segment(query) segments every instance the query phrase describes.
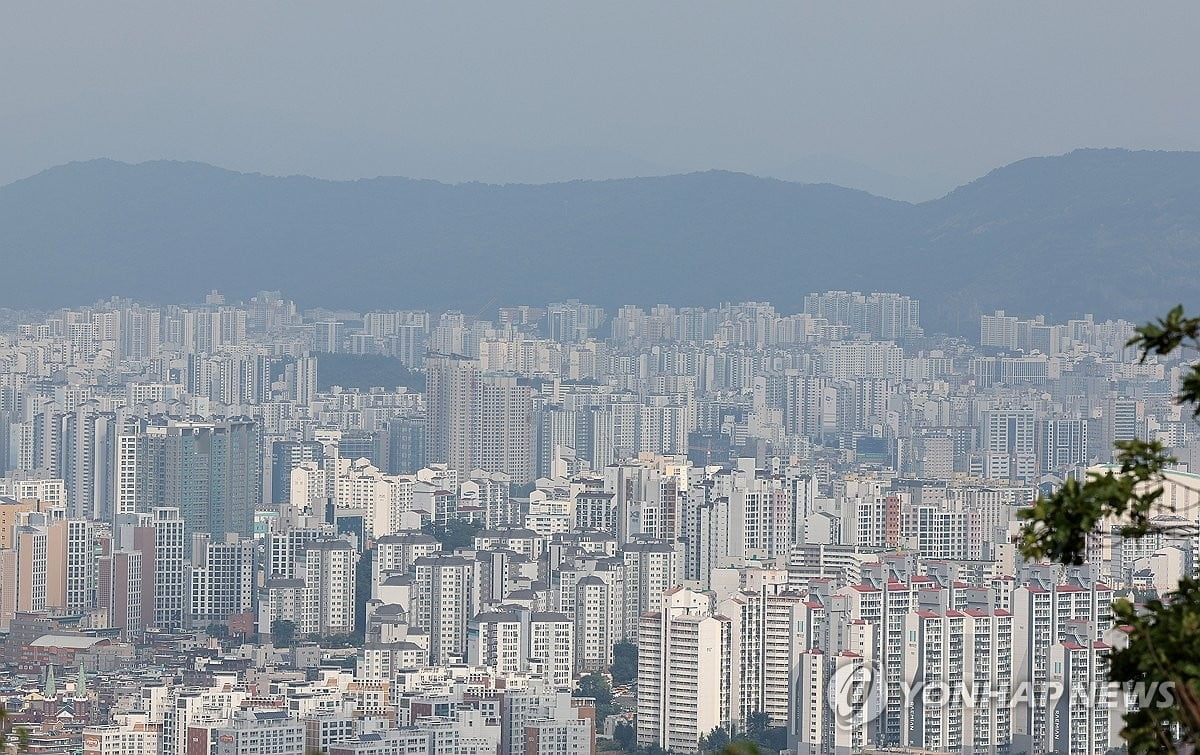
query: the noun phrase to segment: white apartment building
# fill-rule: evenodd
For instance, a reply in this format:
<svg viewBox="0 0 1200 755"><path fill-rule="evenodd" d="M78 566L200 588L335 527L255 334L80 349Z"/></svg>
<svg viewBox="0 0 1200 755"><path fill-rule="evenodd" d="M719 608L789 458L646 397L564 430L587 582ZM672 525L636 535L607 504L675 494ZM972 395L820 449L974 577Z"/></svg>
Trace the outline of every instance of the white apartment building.
<svg viewBox="0 0 1200 755"><path fill-rule="evenodd" d="M879 684L884 686L883 713L871 724L870 740L894 746L901 744L906 714L902 685L904 654L906 634L904 626L905 617L917 607L917 591L907 582L896 581L890 576L881 579L847 587L837 592L835 601L829 608L830 620L842 627L846 624L860 621L876 625L879 629L875 637L876 645L869 654L878 663Z"/></svg>
<svg viewBox="0 0 1200 755"><path fill-rule="evenodd" d="M970 688L986 689L993 693L964 712L962 741L969 752L985 755L1002 752L1010 745L1013 735L1011 698L1013 687L1013 622L1011 614L1003 609L989 609L976 606L964 610L964 680Z"/></svg>
<svg viewBox="0 0 1200 755"><path fill-rule="evenodd" d="M1050 681L1062 690L1062 694L1050 701L1049 740L1039 747L1064 755L1103 755L1122 745L1120 734L1122 723L1116 697L1108 694L1108 657L1112 649L1103 641L1089 638L1086 625L1079 634L1051 647L1048 660Z"/></svg>
<svg viewBox="0 0 1200 755"><path fill-rule="evenodd" d="M574 621L567 614L551 612L536 612L517 606L504 611L481 613L473 620L477 630L468 655L468 664L494 666L499 673L529 673L538 669L556 688L570 688L574 669Z"/></svg>
<svg viewBox="0 0 1200 755"><path fill-rule="evenodd" d="M305 732L303 723L297 719L291 718L286 710L237 709L233 711L227 723L215 729L215 755L305 755Z"/></svg>
<svg viewBox="0 0 1200 755"><path fill-rule="evenodd" d="M356 572L358 553L348 541L334 539L310 543L303 552L304 603L297 629L300 634L318 634L322 636L351 633L355 630Z"/></svg>
<svg viewBox="0 0 1200 755"><path fill-rule="evenodd" d="M270 579L294 579L298 576L299 568L304 562L304 553L308 545L333 535L332 527L328 526L318 527L291 527L269 532L266 539L266 562L264 566L265 578Z"/></svg>
<svg viewBox="0 0 1200 755"><path fill-rule="evenodd" d="M373 584L380 585L384 575L392 572L408 572L418 558L432 557L441 551L441 545L434 537L419 531L402 531L383 536L375 541L374 560L372 564L373 574Z"/></svg>
<svg viewBox="0 0 1200 755"><path fill-rule="evenodd" d="M970 544L969 532L970 512L950 511L934 506L923 505L910 508L904 518L906 543L918 552L923 559L942 560L964 560L969 558Z"/></svg>
<svg viewBox="0 0 1200 755"><path fill-rule="evenodd" d="M641 615L660 606L662 598L666 591L682 582L680 551L672 541L640 541L626 544L620 554L624 562L626 594L628 598L625 624L631 634L635 631L638 619Z"/></svg>
<svg viewBox="0 0 1200 755"><path fill-rule="evenodd" d="M447 664L453 659L465 659L468 650L467 637L469 620L475 615L476 562L460 556L440 555L418 558L414 561L412 599L409 621L412 626L426 631L429 635L430 662L434 664Z"/></svg>
<svg viewBox="0 0 1200 755"><path fill-rule="evenodd" d="M254 605L256 549L254 540L241 539L235 534L228 534L224 542L212 542L206 533L195 533L192 542L190 586L188 598L188 622L191 627L204 627L210 623L226 621L232 615L251 611Z"/></svg>
<svg viewBox="0 0 1200 755"><path fill-rule="evenodd" d="M221 686L216 688L169 689L161 707L155 706L152 710L151 723L155 723L153 712L162 710L161 755L186 755L189 751L188 744L189 728L194 726L213 727L223 725L250 695L245 689Z"/></svg>
<svg viewBox="0 0 1200 755"><path fill-rule="evenodd" d="M369 537L380 537L402 529L406 514L412 511L413 507L415 479L407 476L385 475L377 468L364 459L358 459L339 470L336 479L336 505L340 508L362 508L366 513L366 528Z"/></svg>
<svg viewBox="0 0 1200 755"><path fill-rule="evenodd" d="M83 731L83 755L160 755L160 730L158 726L150 724L145 714L128 713L115 715L115 724L86 727Z"/></svg>
<svg viewBox="0 0 1200 755"><path fill-rule="evenodd" d="M791 730L796 735L796 750L798 755L850 755L861 752L869 744L868 733L872 708L867 703L860 706L853 700L838 711L830 705L831 685L843 680L863 676L871 666L871 658L851 651L843 651L831 656L817 648L802 654L797 673L797 688L794 705L795 712Z"/></svg>
<svg viewBox="0 0 1200 755"><path fill-rule="evenodd" d="M711 596L676 587L664 595L661 610L645 614L640 620L637 719L637 741L640 746L657 745L665 749L687 752L696 750L700 738L718 726L729 727L733 715L732 706L735 683L729 673L734 666L735 627L733 620L715 613Z"/></svg>
<svg viewBox="0 0 1200 755"><path fill-rule="evenodd" d="M501 705L501 728L500 755L524 755L528 753L581 755L595 751L595 705L592 699L572 697L570 690L549 688L541 679L533 678L529 688L505 691Z"/></svg>
<svg viewBox="0 0 1200 755"><path fill-rule="evenodd" d="M575 671L580 672L603 670L612 663L612 646L628 638L632 628L626 624L629 607L629 593L627 589L624 562L616 557L580 558L561 565L557 573L559 583L555 596L558 610L574 618Z"/></svg>
<svg viewBox="0 0 1200 755"><path fill-rule="evenodd" d="M1111 628L1113 621L1111 606L1114 591L1106 585L1074 579L1062 585L1051 579L1034 579L1015 589L1012 595L1014 684L1027 684L1034 701L1020 700L1014 707L1014 743L1017 748L1025 748L1033 755L1043 755L1056 749L1049 745L1054 734L1052 713L1046 706L1037 704L1037 699L1046 694L1053 672L1049 659L1053 647L1067 640L1079 642L1080 626L1087 627L1086 634L1096 641Z"/></svg>
<svg viewBox="0 0 1200 755"><path fill-rule="evenodd" d="M37 500L56 505L65 505L67 496L65 483L63 479L40 479L32 475L25 475L18 474L0 478L0 497L7 497L19 500Z"/></svg>
<svg viewBox="0 0 1200 755"><path fill-rule="evenodd" d="M904 682L914 691L913 698L906 703L910 710L903 734L903 742L906 746L935 751L960 751L963 747L963 721L966 702L960 692L964 679L964 616L958 611L937 612L922 610L907 614L905 623L907 638L904 663Z"/></svg>

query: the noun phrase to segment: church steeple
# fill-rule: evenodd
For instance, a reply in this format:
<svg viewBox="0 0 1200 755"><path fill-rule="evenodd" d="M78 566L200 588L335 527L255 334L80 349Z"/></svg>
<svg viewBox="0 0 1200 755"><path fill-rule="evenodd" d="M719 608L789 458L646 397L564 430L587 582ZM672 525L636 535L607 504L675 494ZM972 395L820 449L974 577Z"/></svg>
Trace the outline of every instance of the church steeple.
<svg viewBox="0 0 1200 755"><path fill-rule="evenodd" d="M48 700L56 698L57 694L57 686L54 668L54 664L50 664L47 668L47 672L43 696Z"/></svg>
<svg viewBox="0 0 1200 755"><path fill-rule="evenodd" d="M74 698L79 699L85 699L87 696L87 675L81 663L77 675Z"/></svg>

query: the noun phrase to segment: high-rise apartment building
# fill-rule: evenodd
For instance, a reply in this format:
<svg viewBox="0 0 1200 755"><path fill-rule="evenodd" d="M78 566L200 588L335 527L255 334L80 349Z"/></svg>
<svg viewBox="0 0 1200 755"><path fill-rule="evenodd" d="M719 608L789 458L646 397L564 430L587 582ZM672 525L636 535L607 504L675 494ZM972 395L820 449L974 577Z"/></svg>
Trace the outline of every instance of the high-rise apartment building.
<svg viewBox="0 0 1200 755"><path fill-rule="evenodd" d="M526 673L539 671L558 688L570 688L573 670L574 624L570 616L562 613L532 611L522 606L511 606L506 610L481 613L473 619L477 632L472 633L468 663L492 666L505 673Z"/></svg>
<svg viewBox="0 0 1200 755"><path fill-rule="evenodd" d="M45 472L18 472L0 479L0 496L22 502L27 501L38 501L40 508L59 506L65 506L67 502L67 494L64 479L47 476Z"/></svg>
<svg viewBox="0 0 1200 755"><path fill-rule="evenodd" d="M908 702L910 710L904 735L905 746L937 751L1000 752L1008 750L1012 735L1012 618L1006 611L994 611L988 608L973 608L963 611L922 609L908 613L905 623L908 640L905 650L904 670L906 686L913 691Z"/></svg>
<svg viewBox="0 0 1200 755"><path fill-rule="evenodd" d="M0 629L7 630L16 613L23 612L44 611L47 607L48 583L49 579L48 536L44 515L34 513L12 527L13 548L0 551Z"/></svg>
<svg viewBox="0 0 1200 755"><path fill-rule="evenodd" d="M1102 638L1111 627L1113 591L1109 586L1092 581L1084 575L1074 574L1061 584L1047 572L1054 567L1045 567L1012 592L1014 682L1028 684L1033 700L1018 701L1013 714L1014 741L1016 748L1024 747L1034 754L1052 752L1056 726L1052 710L1035 702L1046 694L1058 671L1050 663L1052 648L1066 641L1087 643Z"/></svg>
<svg viewBox="0 0 1200 755"><path fill-rule="evenodd" d="M109 550L113 544L111 540L106 540L106 552L100 557L98 566L99 580L97 606L106 612L108 627L119 630L121 638L136 642L144 631L142 602L143 586L143 561L141 552L133 550Z"/></svg>
<svg viewBox="0 0 1200 755"><path fill-rule="evenodd" d="M194 533L191 539L191 565L187 624L191 627L206 627L211 623L226 622L232 615L252 612L255 598L255 578L256 548L253 539L242 539L232 532L220 540L214 540L206 533Z"/></svg>
<svg viewBox="0 0 1200 755"><path fill-rule="evenodd" d="M47 607L69 613L81 613L94 606L97 595L97 563L93 524L89 519L71 518L52 521L46 526L48 574L47 589Z"/></svg>
<svg viewBox="0 0 1200 755"><path fill-rule="evenodd" d="M142 594L140 600L142 613L141 622L143 627L170 630L182 629L187 613L187 584L185 565L186 544L184 523L177 509L166 507L157 507L149 513L120 515L117 520L115 531L118 547L124 550L132 550L141 553L141 574Z"/></svg>
<svg viewBox="0 0 1200 755"><path fill-rule="evenodd" d="M985 476L995 479L1031 480L1036 477L1039 467L1037 463L1036 414L1033 409L994 409L984 412L983 425L985 464Z"/></svg>
<svg viewBox="0 0 1200 755"><path fill-rule="evenodd" d="M466 472L473 468L473 460L471 455L474 414L474 387L479 373L474 361L466 357L455 355L430 354L426 360L426 398L428 414L425 445L426 458L432 462L444 463L454 469Z"/></svg>
<svg viewBox="0 0 1200 755"><path fill-rule="evenodd" d="M570 690L557 688L540 680L533 680L539 682L523 690L506 691L501 702L501 738L499 752L504 755L585 755L595 752L596 711L594 699L572 697Z"/></svg>
<svg viewBox="0 0 1200 755"><path fill-rule="evenodd" d="M518 484L526 484L534 479L533 460L533 410L531 402L532 390L524 379L513 376L480 372L475 360L455 355L431 355L426 361L428 419L426 427L425 454L428 461L441 463L465 473L477 468L487 472L505 472Z"/></svg>
<svg viewBox="0 0 1200 755"><path fill-rule="evenodd" d="M1017 348L1018 317L1006 315L1004 311L997 311L992 315L981 315L980 342L982 346L1012 351Z"/></svg>
<svg viewBox="0 0 1200 755"><path fill-rule="evenodd" d="M661 609L644 615L639 622L638 644L639 653L637 716L636 735L639 746L656 745L669 751L696 751L700 738L718 727L729 727L734 714L732 710L735 628L732 619L715 613L711 596L676 587L664 596Z"/></svg>
<svg viewBox="0 0 1200 755"><path fill-rule="evenodd" d="M1040 453L1041 469L1044 473L1059 472L1087 463L1089 455L1089 422L1085 419L1048 418L1041 421Z"/></svg>
<svg viewBox="0 0 1200 755"><path fill-rule="evenodd" d="M88 727L83 730L83 755L111 755L115 753L123 753L127 755L158 755L160 750L160 729L158 725L150 723L144 713L115 714L115 723Z"/></svg>
<svg viewBox="0 0 1200 755"><path fill-rule="evenodd" d="M212 732L215 747L210 750L217 755L302 755L305 751L305 730L302 722L290 716L286 710L264 709L239 709L232 711L229 721Z"/></svg>
<svg viewBox="0 0 1200 755"><path fill-rule="evenodd" d="M273 503L290 503L291 471L304 462L321 462L324 457L322 443L315 441L274 441L271 447L272 454L271 469L271 496Z"/></svg>
<svg viewBox="0 0 1200 755"><path fill-rule="evenodd" d="M386 466L388 474L414 474L427 464L425 445L427 418L423 416L395 417L388 422L388 457Z"/></svg>
<svg viewBox="0 0 1200 755"><path fill-rule="evenodd" d="M304 601L301 619L296 625L300 634L349 635L355 631L356 581L357 552L351 544L344 540L321 540L307 545L303 552Z"/></svg>
<svg viewBox="0 0 1200 755"><path fill-rule="evenodd" d="M475 615L476 563L466 557L451 555L416 558L413 568L412 606L410 613L410 624L429 633L430 661L435 664L446 664L453 658L465 659L468 648L468 623Z"/></svg>
<svg viewBox="0 0 1200 755"><path fill-rule="evenodd" d="M115 414L99 411L96 402L88 402L63 416L61 439L61 470L69 498L68 514L74 517L112 521L116 494L115 451L118 422Z"/></svg>
<svg viewBox="0 0 1200 755"><path fill-rule="evenodd" d="M788 590L785 571L765 580L754 589L749 585L718 605L718 613L735 621L735 640L732 673L735 677L735 709L730 712L738 722L746 722L754 713L767 713L772 726L787 726L791 718L795 694L793 675L801 660L805 637L795 629L808 616L804 597Z"/></svg>
<svg viewBox="0 0 1200 755"><path fill-rule="evenodd" d="M118 484L117 514L147 513L156 507L178 508L188 534L205 533L220 541L228 532L247 537L253 534L254 509L261 501L262 455L260 431L255 421L246 416L220 420L198 421L158 418L146 423L126 423L117 441Z"/></svg>

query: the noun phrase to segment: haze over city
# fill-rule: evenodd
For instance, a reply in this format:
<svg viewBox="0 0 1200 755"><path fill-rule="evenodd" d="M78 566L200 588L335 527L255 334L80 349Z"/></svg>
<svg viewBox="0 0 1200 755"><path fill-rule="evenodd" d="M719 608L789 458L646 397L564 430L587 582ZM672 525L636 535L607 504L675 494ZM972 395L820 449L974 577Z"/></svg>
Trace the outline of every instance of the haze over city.
<svg viewBox="0 0 1200 755"><path fill-rule="evenodd" d="M11 3L0 12L0 735L3 755L1194 755L1200 742L1200 375L1200 94L1197 76L1200 9L1193 3L555 3Z"/></svg>
<svg viewBox="0 0 1200 755"><path fill-rule="evenodd" d="M560 4L522 0L504 3L206 3L202 4L22 2L7 4L0 30L0 96L5 104L0 185L71 160L107 157L133 162L155 159L197 160L240 171L339 178L397 175L446 181L537 182L666 174L718 168L792 180L831 181L905 199L930 199L1009 161L1085 148L1195 149L1200 90L1192 71L1200 11L1190 2L853 3L737 4L702 2Z"/></svg>

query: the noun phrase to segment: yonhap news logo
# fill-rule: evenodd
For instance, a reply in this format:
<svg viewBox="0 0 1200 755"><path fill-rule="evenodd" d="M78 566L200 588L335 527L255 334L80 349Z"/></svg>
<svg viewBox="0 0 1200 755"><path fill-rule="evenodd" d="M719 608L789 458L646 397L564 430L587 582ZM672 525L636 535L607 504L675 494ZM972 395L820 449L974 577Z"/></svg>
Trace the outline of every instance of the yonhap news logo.
<svg viewBox="0 0 1200 755"><path fill-rule="evenodd" d="M897 678L892 681L893 697L906 710L917 707L929 710L1015 709L1021 707L1032 709L1051 709L1065 705L1076 709L1116 711L1124 709L1166 708L1177 704L1175 685L1171 682L1154 682L1120 683L1097 680L1085 683L1065 684L1060 680L1001 682L992 679L987 682L946 681L942 679L916 680ZM881 716L888 701L888 685L878 664L871 660L859 658L838 667L829 678L825 695L836 727L846 730L860 729Z"/></svg>
<svg viewBox="0 0 1200 755"><path fill-rule="evenodd" d="M852 662L840 666L831 677L827 691L827 700L837 728L852 729L861 727L879 717L883 711L885 696L883 680L879 668L873 661Z"/></svg>

